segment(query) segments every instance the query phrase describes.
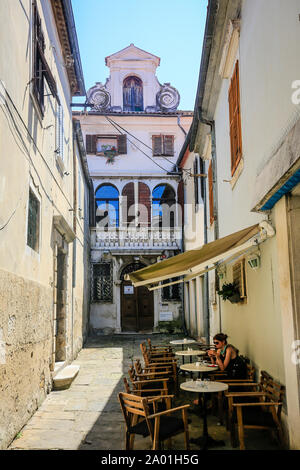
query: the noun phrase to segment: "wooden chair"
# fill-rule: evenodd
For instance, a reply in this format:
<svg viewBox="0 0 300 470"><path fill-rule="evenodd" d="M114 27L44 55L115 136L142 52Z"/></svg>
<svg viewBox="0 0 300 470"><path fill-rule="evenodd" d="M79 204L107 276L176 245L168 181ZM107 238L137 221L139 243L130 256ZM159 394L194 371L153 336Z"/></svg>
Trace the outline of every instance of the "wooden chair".
<svg viewBox="0 0 300 470"><path fill-rule="evenodd" d="M187 408L191 405L185 405L168 409L164 411L151 413L149 406L160 400L163 397L146 398L121 392L119 394L120 405L124 417L126 429L125 440L125 446L126 450L133 450L134 442L134 436L137 434L146 437L150 436L152 446L152 450L161 450L163 442L184 431L185 447L189 451L189 438L187 414ZM171 415L172 413L182 411L182 419ZM166 400L172 396L163 396Z"/></svg>
<svg viewBox="0 0 300 470"><path fill-rule="evenodd" d="M235 388L240 386L242 387L245 385L246 387L248 383L253 383L255 379L255 369L250 363L249 359L244 358L247 365L247 375L245 379L229 379L226 371L222 371L214 373L211 378L213 381L225 383L228 385L228 391ZM226 408L226 401L224 401L224 397L226 397L226 393L222 392L217 393L218 409L218 415L220 424L223 424L224 409ZM229 426L229 418L227 414L227 429Z"/></svg>
<svg viewBox="0 0 300 470"><path fill-rule="evenodd" d="M143 356L146 352L150 359L160 359L160 358L164 360L172 360L175 356L173 352L168 350L154 350L149 348L149 351L147 348L146 342L142 342L140 345L140 346Z"/></svg>
<svg viewBox="0 0 300 470"><path fill-rule="evenodd" d="M244 429L259 429L276 430L281 447L283 444L283 436L281 424L281 415L282 403L285 391L285 387L275 380L266 372L262 371L259 383L247 384L243 384L244 387L250 388L254 391L240 392L230 392L226 394L228 401L228 407L230 414L230 421L231 441L233 446L235 446L235 431L237 425L240 449L245 451Z"/></svg>
<svg viewBox="0 0 300 470"><path fill-rule="evenodd" d="M168 353L173 356L175 356L175 355L171 346L159 345L152 345L151 339L149 337L147 340L150 354L156 353Z"/></svg>
<svg viewBox="0 0 300 470"><path fill-rule="evenodd" d="M168 394L168 383L169 379L167 375L162 375L153 373L149 374L136 374L135 370L132 365L128 371L129 378L132 385L134 391L149 390L153 389L155 387L159 387L160 390L163 390L165 395Z"/></svg>
<svg viewBox="0 0 300 470"><path fill-rule="evenodd" d="M173 381L176 387L177 387L177 359L174 359L170 358L170 360L166 359L158 358L150 358L147 352L143 352L144 364L144 370L148 372L148 373L151 371L162 372L164 371L168 373L168 375Z"/></svg>

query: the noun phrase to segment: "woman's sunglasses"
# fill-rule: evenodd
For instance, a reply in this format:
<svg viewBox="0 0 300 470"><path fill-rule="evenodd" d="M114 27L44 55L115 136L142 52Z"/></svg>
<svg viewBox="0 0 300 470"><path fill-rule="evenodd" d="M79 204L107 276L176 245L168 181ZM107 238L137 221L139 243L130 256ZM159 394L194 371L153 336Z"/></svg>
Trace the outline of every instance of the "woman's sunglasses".
<svg viewBox="0 0 300 470"><path fill-rule="evenodd" d="M214 341L213 344L216 345L220 343L220 341Z"/></svg>

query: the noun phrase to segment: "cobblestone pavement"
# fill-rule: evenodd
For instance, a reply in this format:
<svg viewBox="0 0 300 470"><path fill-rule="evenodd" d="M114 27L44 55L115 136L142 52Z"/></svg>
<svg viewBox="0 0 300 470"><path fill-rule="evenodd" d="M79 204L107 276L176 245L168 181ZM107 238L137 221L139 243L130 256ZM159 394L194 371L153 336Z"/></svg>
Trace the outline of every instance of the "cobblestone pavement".
<svg viewBox="0 0 300 470"><path fill-rule="evenodd" d="M38 410L12 443L9 449L36 450L44 449L61 450L124 450L124 422L118 399L118 393L124 390L123 378L127 372L133 358L141 357L139 344L148 336L138 335L117 335L112 337L103 336L89 339L87 343L73 363L80 365L80 371L69 389L51 392ZM229 438L229 434L224 426L217 426L218 418L210 414L208 418L209 433L212 437L225 440L225 446L219 449L231 449ZM259 433L258 438L250 439L250 449L276 449L268 434ZM202 432L202 421L198 415L189 412L190 426L190 437L198 437ZM134 449L150 449L150 439L136 436ZM176 401L176 405L183 403L193 403L194 396L190 393L181 392ZM151 335L153 344L162 343L167 344L172 338L167 335ZM182 434L172 439L172 449L184 449L184 440ZM191 449L195 451L198 447L192 444Z"/></svg>

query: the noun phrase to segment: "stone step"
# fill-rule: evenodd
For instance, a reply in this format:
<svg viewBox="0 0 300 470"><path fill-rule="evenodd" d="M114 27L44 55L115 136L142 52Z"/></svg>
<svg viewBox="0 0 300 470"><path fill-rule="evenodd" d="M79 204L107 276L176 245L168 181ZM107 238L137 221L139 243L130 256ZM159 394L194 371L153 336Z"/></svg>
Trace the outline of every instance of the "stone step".
<svg viewBox="0 0 300 470"><path fill-rule="evenodd" d="M56 390L63 390L69 388L71 384L77 375L79 371L80 367L79 365L71 365L64 367L62 370L57 373L53 379L53 389Z"/></svg>

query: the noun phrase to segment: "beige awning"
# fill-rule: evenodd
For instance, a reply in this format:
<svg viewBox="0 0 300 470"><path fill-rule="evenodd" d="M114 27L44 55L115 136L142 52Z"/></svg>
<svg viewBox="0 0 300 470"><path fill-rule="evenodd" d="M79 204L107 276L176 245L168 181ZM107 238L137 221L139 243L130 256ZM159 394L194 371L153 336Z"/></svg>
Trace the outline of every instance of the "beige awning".
<svg viewBox="0 0 300 470"><path fill-rule="evenodd" d="M257 224L204 245L201 248L190 250L163 261L154 264L129 274L125 278L132 281L135 286L148 285L152 285L167 279L171 279L182 276L187 276L191 278L200 275L208 269L209 265L216 263L222 259L233 255L249 248L251 246L258 245L258 240L256 236L261 232L261 225Z"/></svg>

